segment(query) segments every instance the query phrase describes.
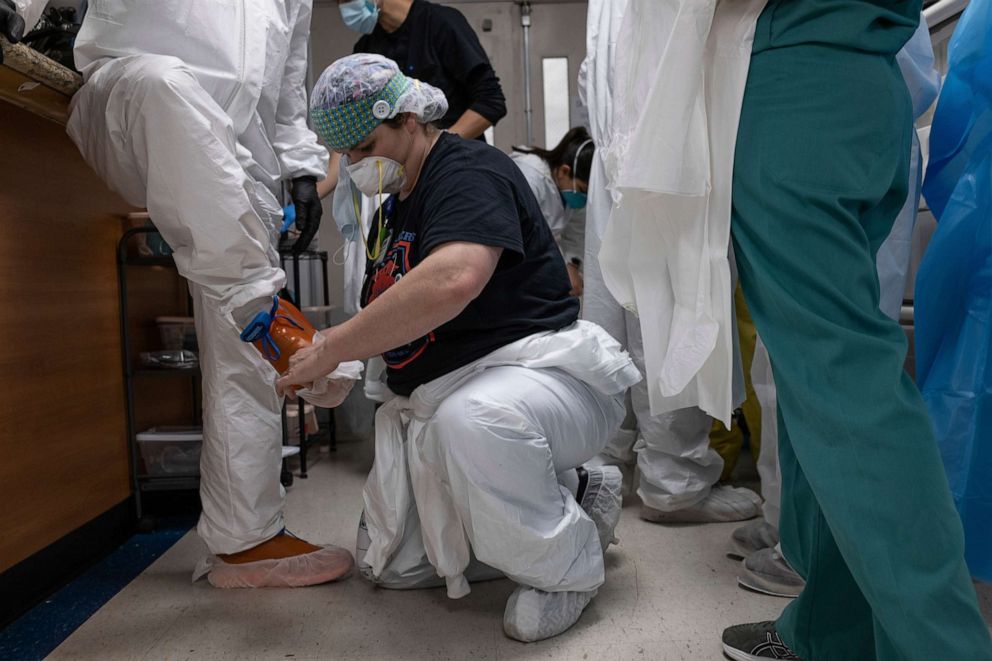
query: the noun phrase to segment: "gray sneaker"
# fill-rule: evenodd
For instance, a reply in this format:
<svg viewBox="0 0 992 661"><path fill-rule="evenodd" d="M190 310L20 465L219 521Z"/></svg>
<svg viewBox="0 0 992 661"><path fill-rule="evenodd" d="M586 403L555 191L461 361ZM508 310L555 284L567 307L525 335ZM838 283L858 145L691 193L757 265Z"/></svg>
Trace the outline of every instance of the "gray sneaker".
<svg viewBox="0 0 992 661"><path fill-rule="evenodd" d="M645 520L656 523L703 523L741 521L757 517L761 512L762 500L758 494L748 489L725 486L714 486L706 497L698 503L689 507L672 511L663 511L642 504L640 516Z"/></svg>
<svg viewBox="0 0 992 661"><path fill-rule="evenodd" d="M790 661L802 661L782 640L775 628L775 623L771 621L744 624L732 626L724 630L722 637L723 649L726 656L735 661L762 661L768 659L776 659Z"/></svg>
<svg viewBox="0 0 992 661"><path fill-rule="evenodd" d="M758 550L743 560L738 575L738 581L739 585L750 590L773 596L793 598L799 595L805 586L805 582L791 567L786 560L775 547Z"/></svg>
<svg viewBox="0 0 992 661"><path fill-rule="evenodd" d="M726 554L729 558L744 559L755 552L765 548L773 547L778 544L779 536L777 528L761 519L749 523L734 530Z"/></svg>
<svg viewBox="0 0 992 661"><path fill-rule="evenodd" d="M598 467L584 467L585 478L585 487L580 500L580 505L596 525L602 549L604 553L609 545L616 542L614 532L620 518L622 507L622 473L617 466L600 466Z"/></svg>

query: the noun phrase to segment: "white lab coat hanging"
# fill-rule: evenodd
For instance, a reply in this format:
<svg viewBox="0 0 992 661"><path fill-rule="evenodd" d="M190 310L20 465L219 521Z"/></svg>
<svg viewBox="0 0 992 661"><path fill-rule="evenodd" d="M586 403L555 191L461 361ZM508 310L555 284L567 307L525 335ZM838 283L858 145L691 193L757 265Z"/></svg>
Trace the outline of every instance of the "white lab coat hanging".
<svg viewBox="0 0 992 661"><path fill-rule="evenodd" d="M756 22L766 0L728 2L689 0L631 1L617 42L612 139L604 158L614 206L599 256L605 282L620 304L638 314L645 347L645 360L652 415L696 405L728 425L734 404L733 313L729 251L732 172L737 128Z"/></svg>

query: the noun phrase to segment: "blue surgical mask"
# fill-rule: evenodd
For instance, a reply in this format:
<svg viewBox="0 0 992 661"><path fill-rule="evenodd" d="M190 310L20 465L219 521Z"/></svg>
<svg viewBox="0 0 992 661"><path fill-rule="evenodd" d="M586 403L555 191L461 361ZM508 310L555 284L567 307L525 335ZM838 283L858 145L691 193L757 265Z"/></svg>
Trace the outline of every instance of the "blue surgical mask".
<svg viewBox="0 0 992 661"><path fill-rule="evenodd" d="M566 191L561 191L562 201L567 208L577 210L585 208L587 201L587 194L575 190L570 190Z"/></svg>
<svg viewBox="0 0 992 661"><path fill-rule="evenodd" d="M339 10L346 26L355 31L367 35L372 33L378 21L379 9L372 0L349 0L351 1L339 4Z"/></svg>
<svg viewBox="0 0 992 661"><path fill-rule="evenodd" d="M580 210L585 208L587 201L587 195L577 190L575 175L577 171L579 156L585 147L593 143L592 139L586 139L578 148L574 157L571 171L572 175L572 190L565 191L561 191L562 200L565 206L570 209L576 210Z"/></svg>

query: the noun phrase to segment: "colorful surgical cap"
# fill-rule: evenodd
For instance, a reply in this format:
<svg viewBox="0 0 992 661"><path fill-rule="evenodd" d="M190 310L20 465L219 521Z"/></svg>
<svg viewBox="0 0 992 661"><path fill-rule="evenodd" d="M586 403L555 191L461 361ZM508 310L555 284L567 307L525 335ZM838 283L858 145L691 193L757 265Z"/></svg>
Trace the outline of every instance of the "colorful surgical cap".
<svg viewBox="0 0 992 661"><path fill-rule="evenodd" d="M443 118L449 106L443 92L433 86L403 75L394 61L377 54L360 53L341 58L329 66L320 77L311 95L310 116L314 127L329 149L345 151L359 144L383 121L405 112L415 113L424 124Z"/></svg>

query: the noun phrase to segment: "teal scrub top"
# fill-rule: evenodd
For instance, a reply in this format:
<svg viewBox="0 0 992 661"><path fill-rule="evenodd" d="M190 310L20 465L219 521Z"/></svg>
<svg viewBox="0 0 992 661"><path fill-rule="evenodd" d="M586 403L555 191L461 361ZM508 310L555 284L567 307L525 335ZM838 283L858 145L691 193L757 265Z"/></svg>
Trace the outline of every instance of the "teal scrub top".
<svg viewBox="0 0 992 661"><path fill-rule="evenodd" d="M757 23L753 52L783 47L814 44L839 47L874 53L895 55L911 37L920 19L922 0L899 1L895 0L769 0Z"/></svg>

